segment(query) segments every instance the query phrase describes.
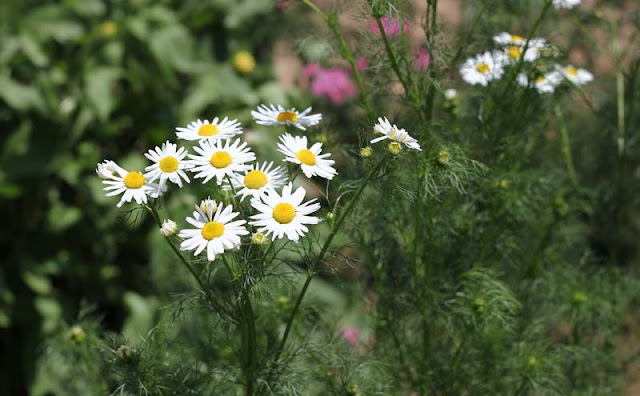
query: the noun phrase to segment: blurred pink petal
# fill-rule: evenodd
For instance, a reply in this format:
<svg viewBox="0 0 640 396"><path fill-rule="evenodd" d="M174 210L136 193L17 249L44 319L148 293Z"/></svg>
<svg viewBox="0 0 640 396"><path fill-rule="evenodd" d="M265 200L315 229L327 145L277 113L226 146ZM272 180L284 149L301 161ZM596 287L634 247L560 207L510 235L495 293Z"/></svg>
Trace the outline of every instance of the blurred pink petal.
<svg viewBox="0 0 640 396"><path fill-rule="evenodd" d="M391 18L386 16L381 18L381 21L385 34L390 37L396 36L400 33L399 18L395 17ZM370 29L375 33L379 35L380 31L376 20L373 20L370 25ZM409 31L409 26L406 21L403 25L404 34Z"/></svg>
<svg viewBox="0 0 640 396"><path fill-rule="evenodd" d="M430 63L430 54L428 49L422 48L416 53L415 59L414 66L415 71L427 71L429 67Z"/></svg>
<svg viewBox="0 0 640 396"><path fill-rule="evenodd" d="M302 73L303 77L311 78L310 89L312 94L316 97L326 97L333 103L337 105L342 105L346 99L356 97L357 91L350 74L346 69L340 68L331 68L325 69L317 64L309 64L304 68Z"/></svg>
<svg viewBox="0 0 640 396"><path fill-rule="evenodd" d="M321 68L319 64L314 62L314 63L307 64L303 69L301 73L302 77L305 78L309 78L317 73L320 68Z"/></svg>
<svg viewBox="0 0 640 396"><path fill-rule="evenodd" d="M354 347L358 345L359 340L359 333L357 329L353 327L347 327L342 330L342 338Z"/></svg>
<svg viewBox="0 0 640 396"><path fill-rule="evenodd" d="M366 69L369 65L369 63L367 59L363 57L358 57L355 62L356 66L357 69L360 70Z"/></svg>

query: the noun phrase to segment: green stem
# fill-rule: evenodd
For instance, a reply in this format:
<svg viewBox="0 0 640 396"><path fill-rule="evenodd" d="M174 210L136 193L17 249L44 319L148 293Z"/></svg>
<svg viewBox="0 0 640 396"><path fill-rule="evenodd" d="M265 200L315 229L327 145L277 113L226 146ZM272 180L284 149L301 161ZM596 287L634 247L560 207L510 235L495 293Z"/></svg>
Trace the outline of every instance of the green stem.
<svg viewBox="0 0 640 396"><path fill-rule="evenodd" d="M317 268L319 264L323 259L329 248L332 241L349 213L350 213L359 197L371 179L375 175L387 158L386 155L371 172L367 176L363 181L361 185L340 215L337 219L333 228L316 259L309 269L308 275L302 288L287 322L284 334L276 353L274 361L278 361L283 351L292 327L293 322L310 284L316 273Z"/></svg>
<svg viewBox="0 0 640 396"><path fill-rule="evenodd" d="M343 58L349 63L357 85L369 121L375 122L377 116L373 106L370 100L360 72L356 64L355 57L339 28L337 18L331 17L319 8L310 0L300 0L316 13L325 21L335 37L338 41Z"/></svg>
<svg viewBox="0 0 640 396"><path fill-rule="evenodd" d="M217 309L219 313L221 312L227 315L232 321L236 322L236 319L232 313L217 301L214 294L213 294L208 286L204 284L204 283L200 277L179 250L174 244L169 237L165 237L165 239L171 248L179 259L192 275L193 277L198 283L201 289L205 294L209 302ZM152 214L157 223L158 227L162 227L162 222L157 210L154 205L144 205Z"/></svg>
<svg viewBox="0 0 640 396"><path fill-rule="evenodd" d="M557 118L559 122L559 127L561 135L562 143L562 150L567 169L571 180L575 188L579 189L580 187L576 174L573 162L568 131L563 115L562 111L559 105L555 104L554 108Z"/></svg>

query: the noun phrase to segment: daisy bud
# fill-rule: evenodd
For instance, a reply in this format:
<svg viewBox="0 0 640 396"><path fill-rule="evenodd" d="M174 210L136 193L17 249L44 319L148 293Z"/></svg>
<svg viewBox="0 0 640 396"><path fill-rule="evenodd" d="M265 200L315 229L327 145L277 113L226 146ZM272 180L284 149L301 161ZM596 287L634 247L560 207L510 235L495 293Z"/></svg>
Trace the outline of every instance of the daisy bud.
<svg viewBox="0 0 640 396"><path fill-rule="evenodd" d="M389 152L394 155L398 155L402 149L402 145L398 142L394 141L390 143L389 142L388 148Z"/></svg>
<svg viewBox="0 0 640 396"><path fill-rule="evenodd" d="M174 221L170 219L165 219L160 229L161 234L166 237L170 237L176 234L178 230L178 226L177 225Z"/></svg>
<svg viewBox="0 0 640 396"><path fill-rule="evenodd" d="M371 157L372 153L372 148L369 146L367 146L360 149L360 157L363 158L367 158Z"/></svg>
<svg viewBox="0 0 640 396"><path fill-rule="evenodd" d="M207 213L208 209L211 208L211 212L216 212L217 210L217 206L218 206L215 200L210 199L210 196L206 199L201 201L200 205L199 206L201 210L205 213Z"/></svg>
<svg viewBox="0 0 640 396"><path fill-rule="evenodd" d="M438 154L437 159L437 161L440 165L445 166L449 163L449 159L450 159L449 153L445 150L441 150Z"/></svg>
<svg viewBox="0 0 640 396"><path fill-rule="evenodd" d="M112 161L108 160L106 160L102 163L97 163L96 174L102 179L109 179L114 175L114 171L112 165Z"/></svg>
<svg viewBox="0 0 640 396"><path fill-rule="evenodd" d="M444 91L444 95L447 100L452 100L456 98L457 96L457 91L454 89L448 89Z"/></svg>
<svg viewBox="0 0 640 396"><path fill-rule="evenodd" d="M76 343L81 343L85 340L86 336L86 334L82 328L81 326L75 325L69 330L69 338L75 342Z"/></svg>
<svg viewBox="0 0 640 396"><path fill-rule="evenodd" d="M255 233L253 233L251 237L251 243L258 245L262 245L266 243L267 242L267 238L266 237L263 233L257 232Z"/></svg>
<svg viewBox="0 0 640 396"><path fill-rule="evenodd" d="M131 361L134 356L136 352L136 350L130 346L128 345L122 345L117 349L116 354L119 360L124 361L124 362Z"/></svg>

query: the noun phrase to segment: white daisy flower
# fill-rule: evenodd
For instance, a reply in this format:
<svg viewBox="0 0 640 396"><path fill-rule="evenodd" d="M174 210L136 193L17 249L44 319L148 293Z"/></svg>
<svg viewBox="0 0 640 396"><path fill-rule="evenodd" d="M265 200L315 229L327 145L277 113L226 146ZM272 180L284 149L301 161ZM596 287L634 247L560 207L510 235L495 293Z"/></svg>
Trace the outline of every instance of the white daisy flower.
<svg viewBox="0 0 640 396"><path fill-rule="evenodd" d="M240 124L237 120L230 120L226 116L221 122L217 116L210 122L207 120L202 121L199 119L193 122L186 127L178 127L176 134L178 138L191 141L202 140L217 140L228 139L236 135L242 134L242 129L240 128Z"/></svg>
<svg viewBox="0 0 640 396"><path fill-rule="evenodd" d="M255 197L268 189L276 189L281 187L285 182L284 168L278 166L273 169L273 162L265 162L260 166L257 164L252 164L251 167L242 174L237 174L231 179L231 186L224 184L223 189L230 190L232 186L236 192L237 196L241 196L240 201L242 201L248 196Z"/></svg>
<svg viewBox="0 0 640 396"><path fill-rule="evenodd" d="M306 136L301 137L295 136L286 133L280 136L277 150L285 155L284 161L300 164L302 171L306 177L310 178L314 176L322 177L331 180L338 172L332 167L335 163L335 160L325 159L332 155L330 153L320 154L322 149L322 143L316 142L309 148L307 148L307 140Z"/></svg>
<svg viewBox="0 0 640 396"><path fill-rule="evenodd" d="M152 198L156 198L162 193L167 190L165 186L164 188L157 184L149 182L142 173L134 171L130 172L122 168L112 161L104 161L108 164L106 168L99 166L104 164L99 164L97 172L102 171L101 177L105 176L102 183L109 185L103 189L108 192L106 196L113 196L123 194L117 206L120 207L126 202L130 202L134 200L139 204L147 203L147 196L151 196ZM114 172L110 175L107 174L106 169Z"/></svg>
<svg viewBox="0 0 640 396"><path fill-rule="evenodd" d="M304 188L300 187L292 194L292 184L290 183L282 189L282 195L278 194L275 190L268 190L258 197L251 200L251 206L261 213L251 216L251 225L258 227L257 233L271 234L272 240L284 238L285 234L288 239L296 242L309 231L305 225L320 223L320 219L309 215L321 208L320 205L315 198L302 204L306 192Z"/></svg>
<svg viewBox="0 0 640 396"><path fill-rule="evenodd" d="M561 74L563 76L572 83L579 86L584 85L589 82L593 81L593 74L588 71L584 69L578 69L572 65L568 65L564 67L557 65L557 69Z"/></svg>
<svg viewBox="0 0 640 396"><path fill-rule="evenodd" d="M312 114L308 115L312 110L311 106L302 112L298 112L295 108L290 109L286 109L280 105L276 107L272 103L269 107L262 105L258 106L257 111L252 111L251 114L257 124L264 125L292 125L304 131L306 127L313 126L318 124L322 118L322 114Z"/></svg>
<svg viewBox="0 0 640 396"><path fill-rule="evenodd" d="M517 76L517 81L521 86L526 87L530 86L535 89L540 93L553 93L555 89L560 83L562 81L562 77L560 73L556 71L552 71L538 77L534 81L529 81L528 77L523 72Z"/></svg>
<svg viewBox="0 0 640 396"><path fill-rule="evenodd" d="M563 9L561 8L567 9L571 9L577 5L581 3L581 0L553 0L553 5L555 9Z"/></svg>
<svg viewBox="0 0 640 396"><path fill-rule="evenodd" d="M422 151L421 147L416 139L410 136L408 132L403 129L399 128L394 124L391 124L386 117L379 117L378 122L374 127L374 132L384 135L370 141L372 144L386 139L392 140L392 142L399 142L414 150Z"/></svg>
<svg viewBox="0 0 640 396"><path fill-rule="evenodd" d="M178 226L177 225L174 221L170 219L165 219L160 228L160 232L163 236L168 237L170 237L176 234L178 230Z"/></svg>
<svg viewBox="0 0 640 396"><path fill-rule="evenodd" d="M500 45L512 45L523 46L526 42L526 38L518 35L513 35L507 32L502 32L497 35L493 37L494 42Z"/></svg>
<svg viewBox="0 0 640 396"><path fill-rule="evenodd" d="M246 142L241 144L240 139L236 139L232 144L230 140L220 141L201 141L199 146L195 146L194 149L199 155L189 154L189 163L192 167L190 171L196 173L195 178L204 178L203 183L206 183L214 177L217 179L217 184L222 184L225 177L233 178L235 173L250 169L250 166L244 164L255 160L255 154L251 151Z"/></svg>
<svg viewBox="0 0 640 396"><path fill-rule="evenodd" d="M505 56L502 52L490 52L488 51L478 55L474 58L467 59L460 69L460 73L463 80L470 84L474 85L479 84L486 87L490 81L500 78L503 74L506 61Z"/></svg>
<svg viewBox="0 0 640 396"><path fill-rule="evenodd" d="M207 210L203 211L197 204L195 206L196 211L193 212L193 217L187 217L186 221L197 228L194 229L184 229L179 232L178 236L185 239L180 245L181 251L195 250L194 255L196 256L206 249L207 251L207 258L210 262L215 260L216 255L221 254L226 250L238 248L241 242L240 236L249 234L248 230L242 225L247 224L245 220L231 221L239 215L239 212L233 212L233 207L229 205L225 207L219 204L215 213L211 205L207 206Z"/></svg>
<svg viewBox="0 0 640 396"><path fill-rule="evenodd" d="M159 178L159 184L164 187L168 180L182 188L182 178L188 183L190 180L184 171L192 166L184 159L188 153L183 147L177 148L177 144L174 144L167 141L160 147L156 146L155 149L150 149L144 156L155 164L146 167L145 170L148 173L144 174L148 181L152 182Z"/></svg>
<svg viewBox="0 0 640 396"><path fill-rule="evenodd" d="M104 180L106 179L110 179L114 174L114 169L116 169L112 166L116 164L114 162L109 160L106 160L102 163L97 164L96 173L98 177Z"/></svg>

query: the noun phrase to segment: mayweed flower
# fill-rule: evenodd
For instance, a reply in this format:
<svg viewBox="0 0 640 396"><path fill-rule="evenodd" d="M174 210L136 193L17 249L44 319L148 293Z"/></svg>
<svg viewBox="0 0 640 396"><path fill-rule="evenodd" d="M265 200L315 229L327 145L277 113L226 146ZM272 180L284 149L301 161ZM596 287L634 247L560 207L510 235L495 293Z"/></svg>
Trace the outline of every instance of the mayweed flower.
<svg viewBox="0 0 640 396"><path fill-rule="evenodd" d="M251 243L258 245L262 245L266 244L268 240L267 239L266 235L260 232L255 232L257 233L253 233L251 237Z"/></svg>
<svg viewBox="0 0 640 396"><path fill-rule="evenodd" d="M507 32L502 32L497 35L493 37L494 42L500 45L511 45L524 46L527 40L523 37L518 35L513 35Z"/></svg>
<svg viewBox="0 0 640 396"><path fill-rule="evenodd" d="M561 73L561 75L572 83L578 86L584 85L589 82L593 81L593 74L588 71L584 69L579 69L571 65L568 65L562 68L560 65L556 65L556 70Z"/></svg>
<svg viewBox="0 0 640 396"><path fill-rule="evenodd" d="M400 28L399 17L387 17L385 16L381 18L381 22L386 36L391 37L399 35L401 31ZM378 35L380 35L380 30L376 20L375 19L371 21L370 28L372 31ZM403 24L403 28L405 35L409 30L409 24L405 21Z"/></svg>
<svg viewBox="0 0 640 396"><path fill-rule="evenodd" d="M189 163L192 167L190 171L196 173L195 178L204 178L203 183L206 183L214 177L217 179L217 184L222 184L225 177L233 178L236 172L242 172L252 167L244 164L256 160L255 154L251 151L246 142L242 143L240 139L236 139L232 144L229 139L224 142L220 141L201 141L199 146L195 146L194 149L199 155L189 154Z"/></svg>
<svg viewBox="0 0 640 396"><path fill-rule="evenodd" d="M430 53L428 49L424 48L420 48L415 55L414 64L414 70L418 72L425 72L429 69L430 63Z"/></svg>
<svg viewBox="0 0 640 396"><path fill-rule="evenodd" d="M567 9L571 9L577 5L581 3L581 0L553 0L553 5L555 9L563 9L561 8Z"/></svg>
<svg viewBox="0 0 640 396"><path fill-rule="evenodd" d="M291 182L282 189L282 195L278 194L275 190L268 190L258 197L251 200L251 206L259 212L257 215L251 216L251 225L259 227L257 231L271 236L272 240L284 238L285 234L288 239L296 242L309 231L305 225L320 223L320 219L309 215L320 209L320 205L315 198L302 204L302 202L306 194L305 188L299 187L293 194Z"/></svg>
<svg viewBox="0 0 640 396"><path fill-rule="evenodd" d="M274 162L263 162L261 166L257 164L253 164L242 174L236 174L231 180L231 186L224 184L223 189L228 190L232 188L236 191L236 196L241 196L240 201L242 201L248 196L255 197L268 189L276 189L284 185L286 179L283 168L279 166L272 169Z"/></svg>
<svg viewBox="0 0 640 396"><path fill-rule="evenodd" d="M130 202L134 200L139 204L147 203L147 195L153 198L157 198L162 192L166 191L166 187L162 187L157 184L148 182L142 173L134 171L130 172L122 168L112 161L106 161L98 166L96 173L103 179L102 183L109 185L103 189L108 192L105 196L113 196L123 194L117 206L120 207L126 202ZM108 174L109 170L114 173Z"/></svg>
<svg viewBox="0 0 640 396"><path fill-rule="evenodd" d="M403 144L412 149L422 151L421 147L416 139L410 136L408 132L390 123L386 117L379 117L378 122L374 127L374 132L384 135L370 141L372 144L387 139Z"/></svg>
<svg viewBox="0 0 640 396"><path fill-rule="evenodd" d="M217 116L210 122L207 120L202 121L199 119L193 122L186 127L177 127L176 130L177 130L176 134L178 138L190 141L217 140L227 139L243 133L240 124L237 120L230 120L226 116L221 122Z"/></svg>
<svg viewBox="0 0 640 396"><path fill-rule="evenodd" d="M524 61L531 62L537 60L540 56L542 52L547 46L546 40L539 38L533 38L529 40L527 45L527 40L521 36L511 34L506 32L503 32L493 37L494 42L505 47L504 52L504 59L508 62L513 63L518 62L521 57ZM527 50L523 57L523 51L526 44L527 46Z"/></svg>
<svg viewBox="0 0 640 396"><path fill-rule="evenodd" d="M251 53L247 51L242 50L237 52L233 57L232 61L235 69L239 72L245 74L251 73L255 68L256 64L255 59Z"/></svg>
<svg viewBox="0 0 640 396"><path fill-rule="evenodd" d="M313 108L309 107L302 112L298 112L295 108L290 109L286 109L280 105L276 107L272 103L269 107L262 105L258 106L257 110L250 112L257 124L270 126L279 125L292 125L302 130L306 129L305 127L313 126L318 124L322 118L322 114L314 114L308 115Z"/></svg>
<svg viewBox="0 0 640 396"><path fill-rule="evenodd" d="M488 51L478 55L474 58L467 59L460 69L460 73L463 80L470 84L474 85L479 84L486 87L490 81L498 79L503 75L504 71L503 65L506 63L504 54L500 52L490 52Z"/></svg>
<svg viewBox="0 0 640 396"><path fill-rule="evenodd" d="M532 88L534 88L540 93L553 93L555 89L563 79L560 73L556 71L552 71L538 77L534 80L530 81L526 74L522 73L517 76L517 80L518 84L524 87L528 87L530 84Z"/></svg>
<svg viewBox="0 0 640 396"><path fill-rule="evenodd" d="M188 153L182 146L178 150L176 145L168 141L163 143L161 148L156 146L156 149L150 149L144 156L155 164L145 167L146 172L145 176L151 183L159 178L159 184L164 187L168 180L182 188L183 184L181 178L188 182L190 181L184 171L192 166L187 161L183 161Z"/></svg>
<svg viewBox="0 0 640 396"><path fill-rule="evenodd" d="M336 162L327 158L332 154L320 154L322 149L322 143L317 142L307 149L307 137L292 136L288 132L280 136L277 150L285 155L284 161L300 164L303 172L306 177L310 178L314 176L319 176L330 180L338 173L332 166Z"/></svg>
<svg viewBox="0 0 640 396"><path fill-rule="evenodd" d="M170 219L165 219L160 228L160 232L163 236L168 237L170 237L176 234L178 230L178 226L177 225L174 221Z"/></svg>
<svg viewBox="0 0 640 396"><path fill-rule="evenodd" d="M240 236L245 235L249 233L243 225L247 222L244 220L231 221L239 215L239 212L233 212L233 207L229 205L225 207L222 205L217 205L217 210L213 211L213 206L208 205L205 212L197 204L193 213L193 217L187 217L186 221L197 228L194 229L184 229L179 232L179 236L186 239L180 244L180 249L183 251L195 250L194 255L196 256L206 249L207 251L207 258L210 262L215 260L216 255L222 254L226 250L235 249L240 245L241 241Z"/></svg>
<svg viewBox="0 0 640 396"><path fill-rule="evenodd" d="M306 66L303 70L303 76L311 78L310 91L316 97L327 97L334 105L342 105L347 98L352 98L356 96L357 91L349 73L347 70L339 67L324 69L315 62Z"/></svg>

